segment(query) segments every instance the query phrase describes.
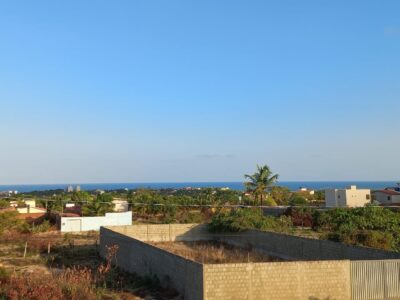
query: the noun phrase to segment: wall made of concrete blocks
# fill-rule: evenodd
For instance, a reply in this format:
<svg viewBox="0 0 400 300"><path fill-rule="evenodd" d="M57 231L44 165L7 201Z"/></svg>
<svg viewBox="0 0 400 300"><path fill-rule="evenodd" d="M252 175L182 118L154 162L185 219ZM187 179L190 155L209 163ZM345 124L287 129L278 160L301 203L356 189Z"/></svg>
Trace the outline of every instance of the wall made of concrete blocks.
<svg viewBox="0 0 400 300"><path fill-rule="evenodd" d="M220 264L209 265L209 264L204 265L204 299L210 300L223 299L269 299L273 300L288 299L328 299L345 300L350 299L351 295L350 286L350 261L316 261L314 262L294 262L260 263Z"/></svg>
<svg viewBox="0 0 400 300"><path fill-rule="evenodd" d="M266 232L254 230L249 230L241 233L221 235L218 239L239 246L246 247L250 246L268 254L291 260L335 260L339 259L360 260L393 259L400 259L400 253L396 252L363 247L346 245L341 243L324 240L320 240L293 236L279 233Z"/></svg>
<svg viewBox="0 0 400 300"><path fill-rule="evenodd" d="M117 245L118 249L115 262L117 266L126 271L142 275L155 276L160 280L162 285L169 286L173 286L185 299L194 300L203 299L203 266L197 263L148 244L139 240L111 230L106 228L102 227L100 231L100 255L105 258L107 254L107 246Z"/></svg>
<svg viewBox="0 0 400 300"><path fill-rule="evenodd" d="M354 271L353 277L357 279L353 285L350 270L365 269L364 265L349 267L355 263L346 259L364 260L398 258L398 253L359 247L354 247L328 241L309 239L282 234L251 230L239 233L209 234L206 225L190 224L165 224L161 225L138 225L101 228L100 235L100 246L101 256L106 256L106 245L119 245L116 264L125 270L143 275L155 275L165 284L169 283L176 288L185 299L193 300L240 299L309 299L351 299L351 290L361 297L353 299L370 299L364 296L362 282L377 278L396 278L398 261L389 275L383 272L376 272L372 261L362 262L371 270L367 272ZM255 263L223 264L201 264L184 258L146 243L164 241L194 241L197 240L220 240L243 247L251 247L267 254L298 261ZM396 286L390 290L390 295L400 296ZM386 282L381 286L387 286Z"/></svg>

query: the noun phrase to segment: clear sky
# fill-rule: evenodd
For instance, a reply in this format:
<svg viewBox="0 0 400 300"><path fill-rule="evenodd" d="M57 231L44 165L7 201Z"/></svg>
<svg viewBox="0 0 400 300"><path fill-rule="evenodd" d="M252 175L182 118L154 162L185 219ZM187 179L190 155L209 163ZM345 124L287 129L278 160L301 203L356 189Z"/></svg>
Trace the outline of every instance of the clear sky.
<svg viewBox="0 0 400 300"><path fill-rule="evenodd" d="M28 1L8 0L0 3L0 184L86 182L211 181L234 181L243 179L243 174L253 172L256 164L267 164L285 180L399 180L400 173L400 1L320 1L236 1L232 0L188 1L80 1Z"/></svg>

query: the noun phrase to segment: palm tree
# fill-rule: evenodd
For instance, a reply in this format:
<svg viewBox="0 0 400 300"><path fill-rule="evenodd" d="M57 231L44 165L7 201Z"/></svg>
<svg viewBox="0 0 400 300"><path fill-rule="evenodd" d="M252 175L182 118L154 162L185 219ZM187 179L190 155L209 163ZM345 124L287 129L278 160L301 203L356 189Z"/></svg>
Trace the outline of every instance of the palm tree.
<svg viewBox="0 0 400 300"><path fill-rule="evenodd" d="M279 178L279 174L273 174L269 167L267 165L261 166L257 165L257 171L252 175L245 175L245 178L249 180L248 182L244 182L248 192L250 192L254 195L255 199L260 201L260 204L262 207L264 198L267 192Z"/></svg>

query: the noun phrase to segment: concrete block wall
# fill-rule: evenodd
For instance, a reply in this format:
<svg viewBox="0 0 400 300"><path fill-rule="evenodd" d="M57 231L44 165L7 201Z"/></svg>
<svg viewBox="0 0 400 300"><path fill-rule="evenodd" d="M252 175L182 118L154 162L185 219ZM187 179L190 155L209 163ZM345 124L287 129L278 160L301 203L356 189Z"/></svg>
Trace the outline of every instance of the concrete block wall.
<svg viewBox="0 0 400 300"><path fill-rule="evenodd" d="M142 224L144 225L122 226L112 226L112 230L134 238L143 241L159 242L166 241L180 241L189 240L187 241L202 240L213 239L215 236L209 233L206 225L202 224L156 224L158 225L150 224Z"/></svg>
<svg viewBox="0 0 400 300"><path fill-rule="evenodd" d="M185 299L192 300L196 300L203 299L203 266L197 263L148 244L139 240L107 228L102 227L100 231L100 256L105 257L107 252L106 246L118 245L118 249L116 257L116 262L117 266L129 272L140 274L142 276L146 275L155 276L160 280L163 285L169 285L174 287ZM157 240L164 240L165 236L165 226L159 228L160 235Z"/></svg>
<svg viewBox="0 0 400 300"><path fill-rule="evenodd" d="M204 265L204 299L210 300L225 299L268 299L272 300L289 299L327 299L346 300L351 298L350 279L350 261L315 261L313 262L285 262L263 263L219 264L208 264Z"/></svg>
<svg viewBox="0 0 400 300"><path fill-rule="evenodd" d="M250 246L266 253L291 260L338 260L342 259L357 260L395 259L400 259L400 253L395 252L356 246L344 245L346 244L330 241L298 237L279 233L267 232L253 230L249 230L241 233L220 235L219 239L228 243L244 247Z"/></svg>
<svg viewBox="0 0 400 300"><path fill-rule="evenodd" d="M217 235L208 233L206 225L188 224L165 224L163 225L138 225L101 228L100 235L100 252L103 257L106 253L106 245L118 245L117 265L128 271L144 275L155 275L164 283L169 283L177 289L185 299L204 299L208 300L225 299L280 299L306 299L311 300L324 299L352 299L351 293L359 296L353 299L362 300L369 299L364 292L364 282L381 282L386 292L400 298L400 291L397 284L392 283L399 279L400 260L389 264L385 262L385 267L378 268L373 260L365 261L359 266L343 258L366 259L378 258L386 259L399 254L366 248L348 246L328 241L321 241L253 230L241 233L223 234ZM183 258L145 242L205 240L215 239L245 247L250 246L260 251L300 261L290 262L279 262L224 264L202 264ZM377 290L368 283L370 289ZM371 271L365 273L366 268Z"/></svg>

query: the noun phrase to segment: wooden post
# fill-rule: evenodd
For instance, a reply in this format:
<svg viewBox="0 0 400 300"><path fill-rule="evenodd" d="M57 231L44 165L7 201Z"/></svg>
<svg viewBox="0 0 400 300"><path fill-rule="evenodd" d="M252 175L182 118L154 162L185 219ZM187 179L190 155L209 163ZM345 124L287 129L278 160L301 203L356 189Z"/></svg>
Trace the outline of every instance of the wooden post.
<svg viewBox="0 0 400 300"><path fill-rule="evenodd" d="M23 256L25 259L27 252L27 247L28 243L26 240L24 251L24 256Z"/></svg>

